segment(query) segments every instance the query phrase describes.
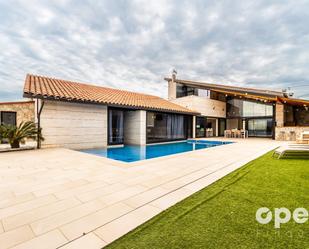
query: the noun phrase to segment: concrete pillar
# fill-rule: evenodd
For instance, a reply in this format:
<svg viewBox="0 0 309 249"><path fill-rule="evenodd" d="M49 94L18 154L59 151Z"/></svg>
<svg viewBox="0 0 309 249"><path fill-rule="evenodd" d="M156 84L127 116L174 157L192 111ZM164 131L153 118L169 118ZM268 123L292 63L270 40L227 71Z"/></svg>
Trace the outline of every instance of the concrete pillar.
<svg viewBox="0 0 309 249"><path fill-rule="evenodd" d="M219 132L219 121L220 120L216 119L216 125L215 136L218 136Z"/></svg>
<svg viewBox="0 0 309 249"><path fill-rule="evenodd" d="M124 143L126 144L141 145L145 145L146 143L146 111L142 110L138 110L134 111L125 111L124 114Z"/></svg>
<svg viewBox="0 0 309 249"><path fill-rule="evenodd" d="M192 138L196 138L196 116L193 116L192 121Z"/></svg>

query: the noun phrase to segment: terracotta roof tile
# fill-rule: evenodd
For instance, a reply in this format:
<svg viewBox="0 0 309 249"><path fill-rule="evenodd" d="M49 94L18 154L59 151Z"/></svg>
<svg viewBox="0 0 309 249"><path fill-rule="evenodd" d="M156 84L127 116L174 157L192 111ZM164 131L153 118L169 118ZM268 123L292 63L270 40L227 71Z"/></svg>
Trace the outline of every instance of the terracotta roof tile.
<svg viewBox="0 0 309 249"><path fill-rule="evenodd" d="M138 93L104 87L75 82L47 77L28 74L25 79L24 92L24 97L56 99L67 101L93 103L129 107L136 109L141 109L154 110L166 112L172 112L194 114L198 114L194 111L168 101L160 97L151 95Z"/></svg>

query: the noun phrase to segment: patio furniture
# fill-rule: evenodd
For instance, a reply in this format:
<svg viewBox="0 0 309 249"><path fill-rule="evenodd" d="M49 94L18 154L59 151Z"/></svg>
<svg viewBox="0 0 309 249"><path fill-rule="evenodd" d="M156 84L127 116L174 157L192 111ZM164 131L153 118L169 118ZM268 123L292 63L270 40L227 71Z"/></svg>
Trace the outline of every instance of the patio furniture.
<svg viewBox="0 0 309 249"><path fill-rule="evenodd" d="M213 137L213 129L212 128L208 128L206 131L206 137Z"/></svg>
<svg viewBox="0 0 309 249"><path fill-rule="evenodd" d="M224 137L227 138L231 138L232 137L232 133L231 130L225 130L224 133Z"/></svg>
<svg viewBox="0 0 309 249"><path fill-rule="evenodd" d="M241 131L239 130L235 130L234 133L235 138L241 138Z"/></svg>
<svg viewBox="0 0 309 249"><path fill-rule="evenodd" d="M236 138L236 133L237 129L232 129L231 132L231 136L232 138Z"/></svg>
<svg viewBox="0 0 309 249"><path fill-rule="evenodd" d="M275 155L279 156L277 158L279 159L283 157L299 157L303 158L304 157L309 158L309 145L302 144L304 145L298 144L289 144L291 145L283 146L282 146L276 149L273 153L272 157L276 156Z"/></svg>
<svg viewBox="0 0 309 249"><path fill-rule="evenodd" d="M244 129L240 130L241 134L241 138L245 138L243 139L248 138L248 131L246 130L242 130Z"/></svg>

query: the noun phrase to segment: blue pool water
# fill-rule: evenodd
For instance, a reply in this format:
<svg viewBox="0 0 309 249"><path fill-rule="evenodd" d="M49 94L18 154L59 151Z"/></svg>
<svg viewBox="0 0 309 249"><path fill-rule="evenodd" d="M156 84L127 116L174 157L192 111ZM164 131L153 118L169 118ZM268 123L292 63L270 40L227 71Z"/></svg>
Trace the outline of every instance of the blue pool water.
<svg viewBox="0 0 309 249"><path fill-rule="evenodd" d="M122 147L115 148L93 149L82 150L80 151L108 158L125 162L131 162L153 158L165 156L179 153L207 148L232 143L230 142L213 141L201 140L186 140L188 141L162 144L142 146L126 145Z"/></svg>

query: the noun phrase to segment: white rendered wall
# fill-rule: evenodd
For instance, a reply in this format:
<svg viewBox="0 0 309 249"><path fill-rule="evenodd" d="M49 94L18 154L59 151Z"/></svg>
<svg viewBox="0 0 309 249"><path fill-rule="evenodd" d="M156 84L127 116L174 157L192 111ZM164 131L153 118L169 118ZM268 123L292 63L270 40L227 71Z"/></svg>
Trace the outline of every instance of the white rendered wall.
<svg viewBox="0 0 309 249"><path fill-rule="evenodd" d="M146 111L142 110L137 110L135 111L125 111L124 114L124 142L125 144L144 145L146 144Z"/></svg>
<svg viewBox="0 0 309 249"><path fill-rule="evenodd" d="M46 101L41 114L41 127L43 128L42 132L45 139L42 143L42 147L65 147L75 149L92 148L107 147L107 107L103 105L85 104L54 101Z"/></svg>

